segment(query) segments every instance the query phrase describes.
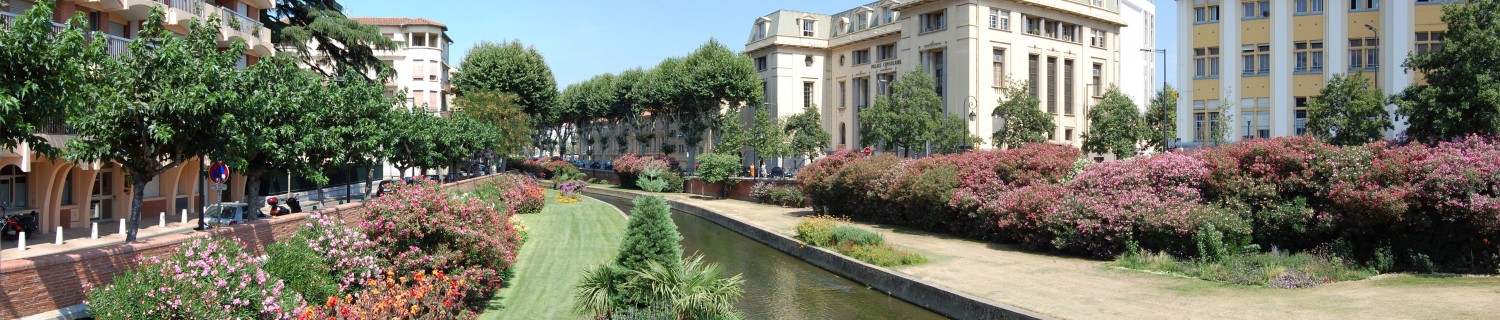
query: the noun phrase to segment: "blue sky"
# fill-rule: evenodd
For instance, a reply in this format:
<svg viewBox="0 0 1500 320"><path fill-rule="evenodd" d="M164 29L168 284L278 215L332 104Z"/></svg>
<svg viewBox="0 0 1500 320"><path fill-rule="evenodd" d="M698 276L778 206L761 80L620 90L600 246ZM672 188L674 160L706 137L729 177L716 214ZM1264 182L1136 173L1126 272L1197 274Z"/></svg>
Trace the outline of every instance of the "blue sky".
<svg viewBox="0 0 1500 320"><path fill-rule="evenodd" d="M601 73L615 73L635 67L649 68L666 57L686 55L712 37L734 50L742 50L755 18L780 9L825 13L838 13L869 1L720 0L610 1L546 0L542 1L494 0L451 0L429 1L392 0L343 0L348 15L359 17L421 17L445 23L454 42L452 55L455 65L472 46L481 41L507 41L513 38L535 47L545 56L560 86L582 81ZM1158 4L1158 44L1176 44L1175 1L1155 0ZM1174 55L1178 52L1171 46L1165 46Z"/></svg>

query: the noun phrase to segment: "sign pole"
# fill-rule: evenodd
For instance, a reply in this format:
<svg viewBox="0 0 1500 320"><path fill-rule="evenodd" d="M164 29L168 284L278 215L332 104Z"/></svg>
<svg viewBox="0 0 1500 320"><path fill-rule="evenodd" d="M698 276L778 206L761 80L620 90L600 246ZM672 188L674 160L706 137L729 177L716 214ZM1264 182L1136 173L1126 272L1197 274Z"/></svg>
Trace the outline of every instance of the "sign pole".
<svg viewBox="0 0 1500 320"><path fill-rule="evenodd" d="M206 197L206 188L207 172L206 168L200 167L199 193L197 199L200 206L198 213L198 218L199 222L197 227L195 230L201 231L206 230L204 215L204 212L207 205L205 197ZM204 163L206 159L200 159L200 166Z"/></svg>

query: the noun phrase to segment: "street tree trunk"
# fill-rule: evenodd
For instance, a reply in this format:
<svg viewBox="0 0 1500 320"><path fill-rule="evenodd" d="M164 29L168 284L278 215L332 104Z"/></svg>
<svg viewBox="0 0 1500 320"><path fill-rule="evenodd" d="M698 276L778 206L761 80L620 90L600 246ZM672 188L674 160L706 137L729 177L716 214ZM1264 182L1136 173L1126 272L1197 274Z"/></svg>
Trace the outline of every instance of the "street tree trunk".
<svg viewBox="0 0 1500 320"><path fill-rule="evenodd" d="M245 172L246 180L246 202L251 208L255 208L257 211L263 203L259 188L258 188L260 180L262 179L261 175L264 173L257 170L253 170ZM290 194L290 189L286 191Z"/></svg>
<svg viewBox="0 0 1500 320"><path fill-rule="evenodd" d="M136 242L140 225L141 212L143 204L143 195L146 187L152 177L142 172L131 170L134 177L132 181L131 212L126 238L126 243Z"/></svg>

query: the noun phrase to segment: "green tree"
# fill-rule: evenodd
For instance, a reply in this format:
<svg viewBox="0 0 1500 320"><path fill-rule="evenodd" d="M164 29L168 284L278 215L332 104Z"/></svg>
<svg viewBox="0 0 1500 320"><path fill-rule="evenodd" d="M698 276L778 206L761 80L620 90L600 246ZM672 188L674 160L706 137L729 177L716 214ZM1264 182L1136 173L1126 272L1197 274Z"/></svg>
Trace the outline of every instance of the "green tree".
<svg viewBox="0 0 1500 320"><path fill-rule="evenodd" d="M721 189L721 197L726 197L728 189L727 187L734 184L739 181L730 178L740 171L741 159L738 155L716 152L707 154L699 158L697 163L698 171L698 177L705 183L723 183L726 187Z"/></svg>
<svg viewBox="0 0 1500 320"><path fill-rule="evenodd" d="M1426 83L1408 87L1392 99L1399 107L1397 114L1406 117L1410 126L1405 133L1409 138L1423 141L1448 140L1472 134L1489 135L1500 134L1500 81L1500 69L1493 67L1500 59L1500 32L1500 0L1471 0L1464 3L1444 5L1442 19L1448 26L1441 49L1412 55L1407 58L1405 66L1425 75Z"/></svg>
<svg viewBox="0 0 1500 320"><path fill-rule="evenodd" d="M669 270L681 270L682 250L679 244L682 238L670 216L670 207L664 198L657 196L644 196L635 198L626 232L615 260L615 265L624 270L646 270L652 262L660 264ZM626 300L631 304L639 306L648 303L648 293L638 290L626 290Z"/></svg>
<svg viewBox="0 0 1500 320"><path fill-rule="evenodd" d="M734 52L714 39L710 40L691 54L683 58L668 74L678 75L664 87L670 108L669 113L679 129L687 149L688 161L693 162L701 144L714 119L725 109L733 111L747 105L760 105L763 100L761 81L749 57Z"/></svg>
<svg viewBox="0 0 1500 320"><path fill-rule="evenodd" d="M271 31L272 41L279 50L296 52L303 67L329 77L356 74L362 77L376 76L389 67L375 55L375 50L392 50L401 45L380 33L378 26L362 24L343 15L344 7L335 0L277 0L274 9L265 10L260 22ZM313 57L315 51L330 63L321 66Z"/></svg>
<svg viewBox="0 0 1500 320"><path fill-rule="evenodd" d="M626 71L617 76L614 85L614 102L609 113L609 124L612 129L612 135L617 152L621 154L628 152L631 124L645 111L647 104L639 100L632 92L636 85L645 79L647 72L639 68L635 68Z"/></svg>
<svg viewBox="0 0 1500 320"><path fill-rule="evenodd" d="M193 22L187 36L180 38L169 33L162 27L163 14L160 7L153 7L136 41L130 43L128 52L117 59L102 59L91 73L91 82L100 89L79 91L90 103L69 113L67 124L78 131L78 138L69 141L66 159L73 162L108 161L118 163L132 186L130 219L126 240L133 243L136 239L144 191L147 184L163 172L197 160L217 146L224 145L227 138L221 132L227 123L236 121L239 93L234 65L246 49L243 41L236 40L225 50L220 50L216 38L219 34L216 20Z"/></svg>
<svg viewBox="0 0 1500 320"><path fill-rule="evenodd" d="M787 147L787 135L779 119L770 115L767 107L759 107L754 113L754 126L749 130L747 139L750 147L756 151L756 158L758 163L764 166L766 158L778 158L789 154Z"/></svg>
<svg viewBox="0 0 1500 320"><path fill-rule="evenodd" d="M212 158L225 163L232 169L245 175L248 203L261 203L260 183L266 175L296 172L300 175L315 174L321 176L322 172L308 172L297 146L300 139L318 129L299 115L310 113L312 109L324 107L314 95L321 94L322 77L297 68L289 59L277 57L265 60L238 73L240 78L238 87L244 95L238 101L239 105L234 108L236 121L224 122L222 129L228 139L225 147L211 151Z"/></svg>
<svg viewBox="0 0 1500 320"><path fill-rule="evenodd" d="M494 130L493 143L496 147L492 151L494 155L499 155L502 162L509 155L518 154L529 144L532 130L530 117L521 109L517 102L518 97L513 94L490 91L477 91L458 98L455 102L459 108L457 115L464 117L471 118L486 124Z"/></svg>
<svg viewBox="0 0 1500 320"><path fill-rule="evenodd" d="M1147 110L1142 116L1144 124L1140 135L1144 141L1143 148L1149 150L1162 150L1164 141L1168 141L1176 138L1176 102L1178 95L1177 91L1169 85L1167 85L1153 97Z"/></svg>
<svg viewBox="0 0 1500 320"><path fill-rule="evenodd" d="M1009 83L1003 91L1003 97L991 115L1000 118L999 129L993 134L992 143L998 148L1004 149L1013 148L1029 143L1046 142L1049 134L1057 129L1052 116L1041 111L1038 100L1032 93L1028 84L1023 82Z"/></svg>
<svg viewBox="0 0 1500 320"><path fill-rule="evenodd" d="M1121 159L1133 156L1136 151L1142 135L1140 113L1134 103L1115 86L1111 86L1100 101L1088 111L1089 130L1084 134L1083 151L1094 153L1110 153Z"/></svg>
<svg viewBox="0 0 1500 320"><path fill-rule="evenodd" d="M490 91L514 94L519 98L518 102L526 112L536 118L546 112L555 104L559 94L553 73L542 55L535 48L523 45L519 40L505 43L482 42L474 46L460 63L459 69L464 70L451 80L460 97L471 92Z"/></svg>
<svg viewBox="0 0 1500 320"><path fill-rule="evenodd" d="M401 177L406 177L407 169L429 165L436 162L433 158L438 149L437 135L441 134L437 118L425 114L418 111L398 108L389 110L383 117L386 129L382 135L381 149L386 151L387 160L399 171Z"/></svg>
<svg viewBox="0 0 1500 320"><path fill-rule="evenodd" d="M315 106L303 108L304 113L293 115L301 120L301 125L310 130L297 138L294 149L300 158L303 176L317 184L319 199L324 199L323 190L329 179L324 173L337 169L352 169L351 164L366 163L384 153L380 148L380 143L369 135L370 127L377 126L376 120L398 104L396 100L384 97L384 85L380 82L361 77L344 77L325 82L313 88L317 92L309 102Z"/></svg>
<svg viewBox="0 0 1500 320"><path fill-rule="evenodd" d="M920 67L897 78L892 85L891 92L888 96L879 96L872 107L859 112L861 141L867 146L878 143L887 149L902 148L909 154L915 149L924 148L930 143L938 145L953 144L954 149L968 136L966 126L962 118L943 114L942 99L936 94L933 79L922 71Z"/></svg>
<svg viewBox="0 0 1500 320"><path fill-rule="evenodd" d="M1385 108L1383 95L1378 88L1372 88L1369 80L1360 73L1354 74L1339 74L1332 77L1320 91L1319 95L1309 100L1307 108L1307 133L1320 137L1333 144L1340 145L1358 145L1382 139L1384 130L1392 129L1393 125Z"/></svg>
<svg viewBox="0 0 1500 320"><path fill-rule="evenodd" d="M85 42L81 18L75 16L61 33L54 33L52 23L55 1L38 1L36 5L12 21L8 29L0 32L0 124L0 148L12 149L23 143L29 144L35 152L56 157L58 148L49 144L38 132L44 132L47 125L61 122L68 110L81 108L92 102L85 99L85 95L66 93L93 89L110 90L114 88L90 86L87 70L94 70L107 58L102 41Z"/></svg>
<svg viewBox="0 0 1500 320"><path fill-rule="evenodd" d="M824 129L820 116L821 112L814 106L807 106L801 113L788 117L785 126L785 132L789 137L787 147L790 155L798 156L807 159L815 158L827 149L832 140L830 134Z"/></svg>

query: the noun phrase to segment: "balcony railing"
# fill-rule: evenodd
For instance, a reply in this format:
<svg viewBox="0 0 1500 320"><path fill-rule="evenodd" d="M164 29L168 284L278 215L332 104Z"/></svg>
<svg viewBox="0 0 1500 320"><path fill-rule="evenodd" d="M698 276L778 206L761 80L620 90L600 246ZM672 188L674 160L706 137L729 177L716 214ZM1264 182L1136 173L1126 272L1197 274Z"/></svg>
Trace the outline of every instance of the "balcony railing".
<svg viewBox="0 0 1500 320"><path fill-rule="evenodd" d="M194 16L200 17L204 17L204 7L208 5L199 0L154 0L157 2L165 4L169 7L189 12Z"/></svg>
<svg viewBox="0 0 1500 320"><path fill-rule="evenodd" d="M134 40L118 36L102 33L96 33L95 38L96 40L101 39L106 43L108 54L112 56L120 56L128 51L128 43Z"/></svg>
<svg viewBox="0 0 1500 320"><path fill-rule="evenodd" d="M245 33L257 36L262 26L260 22L255 19L250 18L231 9L220 6L220 17L225 27Z"/></svg>
<svg viewBox="0 0 1500 320"><path fill-rule="evenodd" d="M19 17L17 14L8 12L0 12L0 20L3 20L3 25L5 29L10 29L15 20Z"/></svg>

